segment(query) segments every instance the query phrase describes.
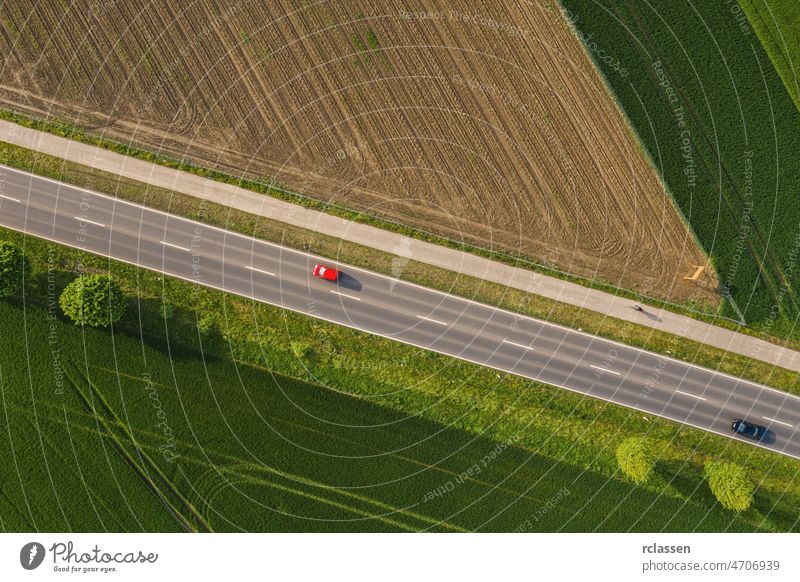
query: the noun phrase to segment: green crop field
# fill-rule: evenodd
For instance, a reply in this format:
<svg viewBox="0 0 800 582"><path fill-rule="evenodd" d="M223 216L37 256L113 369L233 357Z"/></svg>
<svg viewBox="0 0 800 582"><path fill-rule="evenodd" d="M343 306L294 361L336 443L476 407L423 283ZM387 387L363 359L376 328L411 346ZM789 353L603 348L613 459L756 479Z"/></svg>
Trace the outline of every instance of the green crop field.
<svg viewBox="0 0 800 582"><path fill-rule="evenodd" d="M590 55L611 55L597 64L703 247L712 256L724 289L733 300L725 303L725 313L735 318L741 311L748 323L775 335L798 336L794 322L799 314L797 254L800 247L800 159L800 116L772 63L735 3L674 1L654 3L583 0L563 0L564 15L553 16L570 22L587 43Z"/></svg>
<svg viewBox="0 0 800 582"><path fill-rule="evenodd" d="M3 415L8 429L0 432L2 495L0 499L0 527L4 531L170 531L184 529L204 531L357 531L570 530L752 530L754 526L723 511L656 494L528 452L400 414L353 397L208 355L190 342L181 345L142 339L135 332L83 330L49 315L45 307L4 302L0 304L0 361Z"/></svg>
<svg viewBox="0 0 800 582"><path fill-rule="evenodd" d="M752 27L755 31L783 81L785 87L800 110L800 81L798 77L800 70L800 4L794 0L739 0L740 5Z"/></svg>

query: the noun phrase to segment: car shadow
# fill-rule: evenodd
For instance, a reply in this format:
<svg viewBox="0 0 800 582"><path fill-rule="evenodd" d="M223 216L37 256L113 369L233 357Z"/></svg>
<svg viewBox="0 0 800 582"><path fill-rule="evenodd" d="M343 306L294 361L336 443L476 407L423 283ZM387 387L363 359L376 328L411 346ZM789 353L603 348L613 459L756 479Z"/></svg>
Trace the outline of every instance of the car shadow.
<svg viewBox="0 0 800 582"><path fill-rule="evenodd" d="M363 286L361 282L357 279L346 273L340 271L338 278L338 283L340 287L350 290L358 292L362 290Z"/></svg>
<svg viewBox="0 0 800 582"><path fill-rule="evenodd" d="M776 435L774 431L770 429L768 429L765 434L761 437L760 442L766 444L774 444L776 440Z"/></svg>

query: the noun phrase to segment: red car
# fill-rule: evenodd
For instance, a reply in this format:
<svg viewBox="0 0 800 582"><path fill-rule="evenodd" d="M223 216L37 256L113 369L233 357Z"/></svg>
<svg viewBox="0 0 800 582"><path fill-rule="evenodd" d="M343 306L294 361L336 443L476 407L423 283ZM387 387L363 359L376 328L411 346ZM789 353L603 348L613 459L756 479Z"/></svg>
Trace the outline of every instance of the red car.
<svg viewBox="0 0 800 582"><path fill-rule="evenodd" d="M313 271L314 276L320 278L336 282L339 274L339 273L336 269L318 264L316 264Z"/></svg>

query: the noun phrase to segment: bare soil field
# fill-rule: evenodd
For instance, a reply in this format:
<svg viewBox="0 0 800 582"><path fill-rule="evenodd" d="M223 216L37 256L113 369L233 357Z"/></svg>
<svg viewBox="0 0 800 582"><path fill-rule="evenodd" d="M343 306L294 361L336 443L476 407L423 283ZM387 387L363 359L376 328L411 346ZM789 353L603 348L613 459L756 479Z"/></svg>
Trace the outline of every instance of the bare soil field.
<svg viewBox="0 0 800 582"><path fill-rule="evenodd" d="M716 278L710 270L695 284L683 280L698 265L708 265L556 2L460 0L397 3L387 0L233 2L222 0L123 2L117 0L32 4L18 0L4 4L0 33L4 58L0 83L0 106L38 116L63 118L96 133L237 174L271 179L307 195L478 246L524 256L571 273L674 300L694 299L716 304Z"/></svg>

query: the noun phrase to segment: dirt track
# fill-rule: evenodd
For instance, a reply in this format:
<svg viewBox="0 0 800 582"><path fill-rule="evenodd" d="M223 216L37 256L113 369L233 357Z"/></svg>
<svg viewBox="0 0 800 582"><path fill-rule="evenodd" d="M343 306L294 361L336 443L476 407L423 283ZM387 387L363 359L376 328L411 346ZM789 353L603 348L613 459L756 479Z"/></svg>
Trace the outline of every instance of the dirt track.
<svg viewBox="0 0 800 582"><path fill-rule="evenodd" d="M129 2L75 2L66 14L53 4L29 14L26 2L11 2L0 28L5 58L0 98L8 107L66 118L117 139L139 143L234 172L271 177L306 194L488 248L522 254L570 272L663 296L715 300L713 277L705 277L700 287L681 280L705 262L556 3L461 1L406 3L401 10L391 1L304 2L281 0L261 4L202 0L185 9L160 0L141 12Z"/></svg>

